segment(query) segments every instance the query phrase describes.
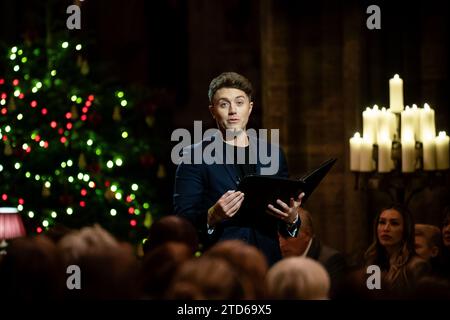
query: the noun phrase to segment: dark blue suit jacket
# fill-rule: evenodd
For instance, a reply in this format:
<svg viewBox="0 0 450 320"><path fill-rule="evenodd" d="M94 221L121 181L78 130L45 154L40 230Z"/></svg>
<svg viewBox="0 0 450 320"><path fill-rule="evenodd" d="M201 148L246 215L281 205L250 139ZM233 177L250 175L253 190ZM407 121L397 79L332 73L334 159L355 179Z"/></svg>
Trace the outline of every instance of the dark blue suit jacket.
<svg viewBox="0 0 450 320"><path fill-rule="evenodd" d="M207 247L220 240L233 239L242 240L259 248L265 255L270 265L281 259L281 255L278 238L278 231L286 233L287 225L280 220L268 228L258 226L257 220L252 223L246 223L240 218L246 214L240 209L233 218L223 222L217 226L212 234L207 233L207 212L226 191L237 189L239 176L233 164L192 164L180 163L177 169L175 180L173 201L175 213L191 221L196 227L199 232L201 242ZM279 167L275 176L288 177L288 170L284 154L278 146L272 146L279 154ZM204 149L212 140L204 141L186 148L183 152L193 153L198 148ZM270 155L271 146L268 142L249 136L249 143L265 143ZM262 167L267 167L271 164L262 165L259 156L257 156L256 173L261 174ZM222 139L217 134L212 139ZM262 215L266 215L265 211L260 213Z"/></svg>

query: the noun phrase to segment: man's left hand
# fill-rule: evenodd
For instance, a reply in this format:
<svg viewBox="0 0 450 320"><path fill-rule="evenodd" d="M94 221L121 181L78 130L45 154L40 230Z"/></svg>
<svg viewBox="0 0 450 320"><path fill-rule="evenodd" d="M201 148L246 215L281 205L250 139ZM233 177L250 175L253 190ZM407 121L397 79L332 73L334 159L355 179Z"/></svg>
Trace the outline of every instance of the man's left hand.
<svg viewBox="0 0 450 320"><path fill-rule="evenodd" d="M295 201L294 198L290 198L290 203L289 205L279 199L275 202L279 205L276 208L274 205L270 204L267 206L268 210L266 210L267 213L281 220L290 225L294 223L298 216L298 209L300 208L302 200L305 194L301 193Z"/></svg>

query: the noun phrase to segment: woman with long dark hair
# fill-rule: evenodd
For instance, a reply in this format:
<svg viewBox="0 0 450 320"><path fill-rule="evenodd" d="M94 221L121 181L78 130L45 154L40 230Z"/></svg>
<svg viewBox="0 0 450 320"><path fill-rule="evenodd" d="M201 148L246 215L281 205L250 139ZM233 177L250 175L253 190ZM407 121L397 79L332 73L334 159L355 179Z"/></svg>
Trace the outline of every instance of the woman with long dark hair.
<svg viewBox="0 0 450 320"><path fill-rule="evenodd" d="M404 205L394 204L381 210L374 220L374 240L368 249L365 254L365 265L378 265L383 273L385 282L393 292L399 294L406 293L413 288L419 278L427 274L430 268L428 263L417 255L414 248L414 224L412 216L409 210Z"/></svg>

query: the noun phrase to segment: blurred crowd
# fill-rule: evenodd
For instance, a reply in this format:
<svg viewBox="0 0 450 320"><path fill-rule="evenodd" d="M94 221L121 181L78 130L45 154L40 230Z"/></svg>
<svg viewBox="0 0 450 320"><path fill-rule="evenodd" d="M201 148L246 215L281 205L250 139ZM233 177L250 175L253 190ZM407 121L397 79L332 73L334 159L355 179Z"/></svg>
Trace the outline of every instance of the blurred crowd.
<svg viewBox="0 0 450 320"><path fill-rule="evenodd" d="M202 248L199 243L196 230L189 222L175 215L166 216L152 224L146 242L139 248L118 240L99 225L85 227L77 231L59 226L50 229L41 235L12 239L9 243L5 254L0 255L0 296L4 299L37 300L41 299L62 300L133 299L234 300L297 299L304 300L385 299L450 298L449 282L450 276L450 213L447 208L442 226L414 224L411 214L404 207L393 205L380 211L374 222L374 240L357 265L347 265L345 255L330 247L323 244L315 233L311 213L301 209L302 223L298 237L286 238L280 235L280 243L283 259L269 267L264 255L254 247L239 240L224 240L208 248ZM74 272L69 266L78 266Z"/></svg>

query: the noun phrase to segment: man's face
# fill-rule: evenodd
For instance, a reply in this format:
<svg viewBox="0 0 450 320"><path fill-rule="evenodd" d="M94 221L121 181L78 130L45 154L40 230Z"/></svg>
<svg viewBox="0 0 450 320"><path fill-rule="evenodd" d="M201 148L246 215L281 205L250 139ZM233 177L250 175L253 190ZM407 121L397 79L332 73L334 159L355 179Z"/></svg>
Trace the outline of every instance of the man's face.
<svg viewBox="0 0 450 320"><path fill-rule="evenodd" d="M220 88L214 95L212 105L209 106L211 114L216 121L220 129L224 131L228 129L235 131L245 130L254 103L249 101L249 98L245 92L241 90L233 88Z"/></svg>

